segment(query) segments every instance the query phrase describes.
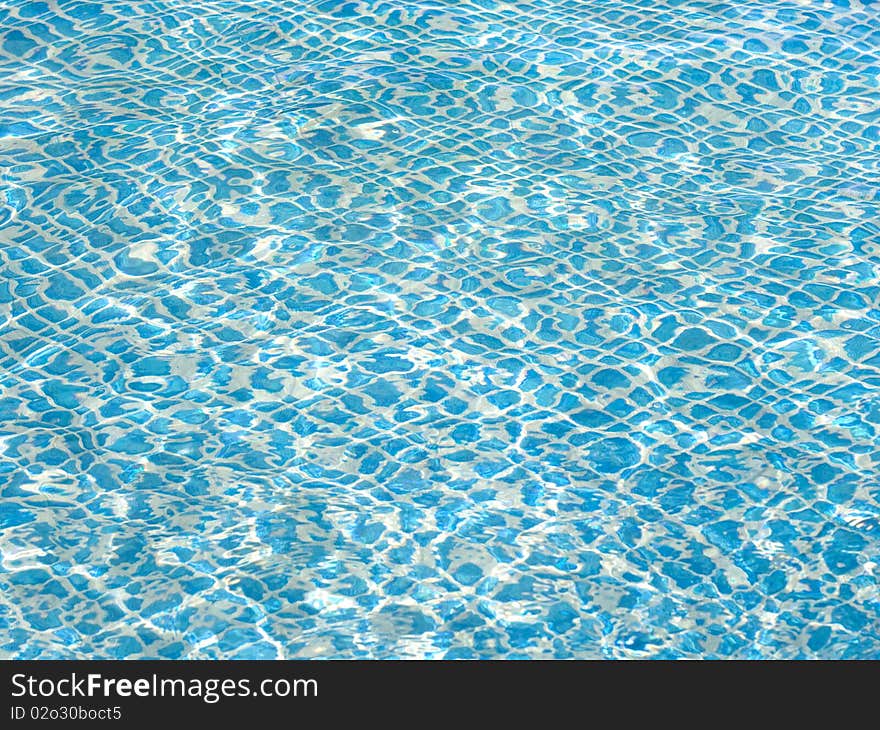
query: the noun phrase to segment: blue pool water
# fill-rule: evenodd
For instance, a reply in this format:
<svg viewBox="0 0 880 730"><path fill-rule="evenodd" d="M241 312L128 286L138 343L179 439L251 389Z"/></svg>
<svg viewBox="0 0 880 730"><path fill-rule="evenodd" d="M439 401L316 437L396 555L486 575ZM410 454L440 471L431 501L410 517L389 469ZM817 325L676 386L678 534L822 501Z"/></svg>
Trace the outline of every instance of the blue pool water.
<svg viewBox="0 0 880 730"><path fill-rule="evenodd" d="M530 0L92 2L10 2L0 15L0 656L26 658L125 657L207 658L880 657L880 24L877 6L846 0L726 2Z"/></svg>

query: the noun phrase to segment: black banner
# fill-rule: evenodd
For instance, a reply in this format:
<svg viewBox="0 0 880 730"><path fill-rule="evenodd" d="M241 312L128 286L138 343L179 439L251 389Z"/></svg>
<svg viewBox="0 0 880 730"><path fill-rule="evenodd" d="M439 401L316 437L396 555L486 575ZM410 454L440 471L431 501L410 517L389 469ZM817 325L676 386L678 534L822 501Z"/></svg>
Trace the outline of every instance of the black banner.
<svg viewBox="0 0 880 730"><path fill-rule="evenodd" d="M655 721L710 703L728 716L747 706L775 707L783 700L793 712L799 703L834 698L833 688L846 678L845 706L854 709L867 696L856 690L853 679L873 680L877 664L869 662L636 662L532 661L528 662L324 661L247 662L241 661L0 661L3 704L0 710L0 727L14 727L27 723L99 723L127 728L160 722L173 724L192 721L232 723L279 722L288 727L307 720L331 727L331 723L354 720L364 725L418 725L423 720L471 721L476 717L499 721L580 716L588 726L599 712L612 711L632 719L640 714Z"/></svg>

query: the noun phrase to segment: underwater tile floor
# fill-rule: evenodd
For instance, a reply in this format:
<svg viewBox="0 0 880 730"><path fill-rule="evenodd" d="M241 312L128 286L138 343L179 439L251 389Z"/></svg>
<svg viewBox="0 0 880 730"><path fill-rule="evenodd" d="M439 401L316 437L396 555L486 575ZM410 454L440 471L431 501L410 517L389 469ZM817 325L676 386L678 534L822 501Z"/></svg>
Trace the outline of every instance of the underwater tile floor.
<svg viewBox="0 0 880 730"><path fill-rule="evenodd" d="M740 2L565 0L74 2L7 1L0 13L0 658L722 658L880 658L880 24L877 5L841 0Z"/></svg>

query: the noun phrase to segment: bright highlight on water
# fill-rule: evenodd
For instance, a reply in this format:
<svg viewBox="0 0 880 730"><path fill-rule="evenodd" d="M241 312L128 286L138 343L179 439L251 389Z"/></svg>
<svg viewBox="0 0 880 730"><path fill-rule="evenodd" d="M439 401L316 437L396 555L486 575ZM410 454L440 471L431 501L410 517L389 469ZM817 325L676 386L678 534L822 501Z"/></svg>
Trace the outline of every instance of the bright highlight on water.
<svg viewBox="0 0 880 730"><path fill-rule="evenodd" d="M734 2L580 0L383 2L379 1L12 2L0 11L0 658L880 658L880 22L876 5L842 0Z"/></svg>

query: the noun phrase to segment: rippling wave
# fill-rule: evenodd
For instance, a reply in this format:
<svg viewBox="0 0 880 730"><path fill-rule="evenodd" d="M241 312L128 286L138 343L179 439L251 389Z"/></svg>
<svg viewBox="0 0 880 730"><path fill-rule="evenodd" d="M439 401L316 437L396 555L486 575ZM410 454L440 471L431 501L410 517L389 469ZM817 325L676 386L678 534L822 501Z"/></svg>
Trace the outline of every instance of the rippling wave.
<svg viewBox="0 0 880 730"><path fill-rule="evenodd" d="M880 174L880 25L875 5L856 2L577 1L297 2L11 2L0 11L0 655L19 658L592 657L880 658Z"/></svg>

